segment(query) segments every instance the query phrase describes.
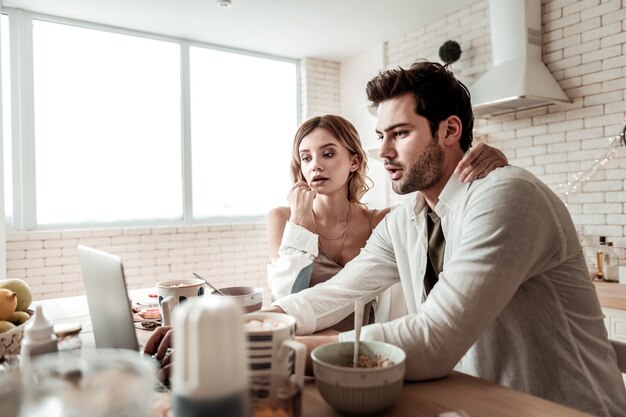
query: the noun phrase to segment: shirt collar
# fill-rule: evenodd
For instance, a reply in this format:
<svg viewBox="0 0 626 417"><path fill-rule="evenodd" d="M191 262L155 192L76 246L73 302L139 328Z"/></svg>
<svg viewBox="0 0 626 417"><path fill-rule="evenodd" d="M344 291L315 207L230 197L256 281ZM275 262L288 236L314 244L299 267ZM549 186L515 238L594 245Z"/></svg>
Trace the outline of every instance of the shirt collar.
<svg viewBox="0 0 626 417"><path fill-rule="evenodd" d="M439 199L434 211L440 218L446 215L450 211L456 210L461 202L462 202L469 185L460 181L458 174L453 173L450 177L444 188L440 194ZM417 191L415 199L415 203L413 209L415 214L410 218L413 220L429 207L428 206L425 199L421 193Z"/></svg>
<svg viewBox="0 0 626 417"><path fill-rule="evenodd" d="M445 215L449 211L455 211L459 207L468 188L468 185L460 181L458 174L453 173L450 177L446 185L440 194L438 203L435 208L435 212L441 217Z"/></svg>

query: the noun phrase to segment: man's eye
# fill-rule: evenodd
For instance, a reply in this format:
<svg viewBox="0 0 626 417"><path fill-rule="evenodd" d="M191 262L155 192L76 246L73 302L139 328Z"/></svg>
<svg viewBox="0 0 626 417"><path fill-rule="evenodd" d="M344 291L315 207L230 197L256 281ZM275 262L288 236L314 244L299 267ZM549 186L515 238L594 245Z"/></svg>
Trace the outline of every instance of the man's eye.
<svg viewBox="0 0 626 417"><path fill-rule="evenodd" d="M378 141L382 141L381 142L384 140L384 137L382 136L377 136Z"/></svg>
<svg viewBox="0 0 626 417"><path fill-rule="evenodd" d="M398 138L402 138L407 136L408 135L408 131L402 130L400 131L395 131L394 133L394 137Z"/></svg>

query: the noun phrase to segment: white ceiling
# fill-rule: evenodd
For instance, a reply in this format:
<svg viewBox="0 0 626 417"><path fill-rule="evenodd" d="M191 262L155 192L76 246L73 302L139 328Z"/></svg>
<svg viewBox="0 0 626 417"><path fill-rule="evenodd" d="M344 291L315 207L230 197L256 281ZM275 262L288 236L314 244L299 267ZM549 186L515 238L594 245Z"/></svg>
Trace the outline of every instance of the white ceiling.
<svg viewBox="0 0 626 417"><path fill-rule="evenodd" d="M232 0L232 7L226 9L217 7L215 0L0 0L5 7L19 8L36 12L154 33L290 58L310 57L340 61L384 41L397 38L404 34L471 4L477 0Z"/></svg>

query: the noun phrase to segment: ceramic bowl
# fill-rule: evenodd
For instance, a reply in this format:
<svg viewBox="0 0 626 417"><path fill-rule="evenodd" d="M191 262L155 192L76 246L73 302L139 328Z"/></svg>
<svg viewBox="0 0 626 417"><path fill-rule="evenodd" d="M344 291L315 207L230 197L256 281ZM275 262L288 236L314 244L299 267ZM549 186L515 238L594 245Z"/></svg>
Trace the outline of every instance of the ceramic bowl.
<svg viewBox="0 0 626 417"><path fill-rule="evenodd" d="M370 368L355 368L348 366L352 363L353 342L340 342L323 345L313 350L311 354L316 382L319 391L324 400L343 415L357 416L376 415L388 408L394 403L402 389L405 371L405 352L400 348L394 345L382 342L370 341L362 341L359 352L374 358L377 354L384 358L391 360L394 364L388 367Z"/></svg>
<svg viewBox="0 0 626 417"><path fill-rule="evenodd" d="M243 309L244 313L249 313L261 310L263 301L263 288L259 287L227 287L218 289L225 295L233 298ZM222 296L213 291L208 295L220 297Z"/></svg>

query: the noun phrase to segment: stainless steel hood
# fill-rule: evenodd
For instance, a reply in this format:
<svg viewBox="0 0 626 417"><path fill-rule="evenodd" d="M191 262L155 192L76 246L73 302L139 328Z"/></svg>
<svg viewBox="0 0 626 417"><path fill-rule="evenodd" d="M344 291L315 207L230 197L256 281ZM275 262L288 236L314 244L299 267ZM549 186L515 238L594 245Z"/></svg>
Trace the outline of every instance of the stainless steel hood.
<svg viewBox="0 0 626 417"><path fill-rule="evenodd" d="M541 59L541 0L489 0L493 67L470 87L475 117L488 117L570 101Z"/></svg>

